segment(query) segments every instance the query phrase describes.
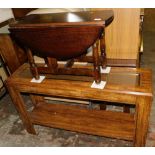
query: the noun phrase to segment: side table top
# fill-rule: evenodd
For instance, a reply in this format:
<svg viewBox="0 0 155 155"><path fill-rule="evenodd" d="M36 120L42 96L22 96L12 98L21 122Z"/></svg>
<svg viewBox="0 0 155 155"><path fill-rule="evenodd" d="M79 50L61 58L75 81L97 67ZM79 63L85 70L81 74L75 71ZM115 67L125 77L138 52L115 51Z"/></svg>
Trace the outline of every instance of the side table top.
<svg viewBox="0 0 155 155"><path fill-rule="evenodd" d="M15 71L9 79L8 77L7 83L9 86L13 86L20 90L21 92L34 93L43 93L48 95L68 97L97 100L105 100L109 101L110 99L113 101L122 101L123 103L123 100L128 103L133 104L130 102L134 102L136 98L136 96L148 96L152 97L152 75L151 70L145 69L125 68L117 67L111 68L111 70L109 74L105 75L102 74L102 80L106 80L107 83L104 89L99 89L91 88L91 84L93 83L93 77L64 76L56 75L51 76L53 75L46 76L46 78L40 83L35 83L29 82L32 80L32 76L29 69L29 65L27 64L23 64L20 68Z"/></svg>

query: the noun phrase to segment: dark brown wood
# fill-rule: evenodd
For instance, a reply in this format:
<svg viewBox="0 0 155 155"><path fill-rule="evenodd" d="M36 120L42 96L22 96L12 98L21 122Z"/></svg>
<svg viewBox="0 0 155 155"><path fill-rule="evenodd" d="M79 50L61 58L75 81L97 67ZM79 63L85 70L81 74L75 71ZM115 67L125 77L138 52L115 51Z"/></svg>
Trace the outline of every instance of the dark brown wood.
<svg viewBox="0 0 155 155"><path fill-rule="evenodd" d="M22 47L19 45L11 38L11 39L13 43L14 47L18 60L21 65L26 62L28 61L27 55L25 50L24 47Z"/></svg>
<svg viewBox="0 0 155 155"><path fill-rule="evenodd" d="M57 74L58 67L57 60L54 58L52 58L48 57L47 60L47 65L49 69L50 70L52 71L50 72Z"/></svg>
<svg viewBox="0 0 155 155"><path fill-rule="evenodd" d="M103 10L99 11L89 11L71 12L54 13L42 14L33 14L26 16L22 19L17 22L13 23L10 23L10 27L15 26L16 28L21 27L26 28L30 27L34 27L34 25L38 27L51 26L57 27L58 26L66 26L87 25L94 25L99 26L108 25L113 21L114 15L113 11L109 10Z"/></svg>
<svg viewBox="0 0 155 155"><path fill-rule="evenodd" d="M100 40L100 44L101 58L100 56L101 60L101 64L102 68L106 68L107 65L106 54L105 39L105 34L104 33L106 32L103 32L101 37Z"/></svg>
<svg viewBox="0 0 155 155"><path fill-rule="evenodd" d="M106 103L104 104L100 104L100 110L106 110L107 106Z"/></svg>
<svg viewBox="0 0 155 155"><path fill-rule="evenodd" d="M45 14L39 15L31 15L26 17L22 20L15 22L10 23L10 30L13 36L33 51L33 50L39 52L43 56L50 56L58 59L59 60L64 60L74 58L86 53L87 48L94 44L97 39L101 36L104 27L112 22L113 18L113 11L95 11L91 12L89 11L87 12L64 13ZM74 20L69 18L70 14L73 16ZM100 19L99 21L94 20L96 19ZM67 28L66 26L67 23Z"/></svg>
<svg viewBox="0 0 155 155"><path fill-rule="evenodd" d="M4 20L6 21L0 22L0 28L5 26L9 24L9 20Z"/></svg>
<svg viewBox="0 0 155 155"><path fill-rule="evenodd" d="M102 33L103 33L105 27L112 22L113 18L113 11L89 11L87 12L61 13L48 14L36 15L31 15L26 17L22 20L16 21L12 21L10 24L10 31L11 33L17 41L24 45L29 49L35 54L47 59L47 64L48 68L44 67L38 68L32 58L32 56L28 56L31 68L33 74L36 79L39 77L38 72L40 73L57 74L90 75L90 71L86 70L76 69L72 69L73 64L70 60L78 59L77 58L87 54L87 49L91 46L97 42L97 44L93 51L94 72L92 71L91 75L93 75L96 83L100 83L101 79L100 70L100 65L106 67L105 56L106 56L104 48L105 48L105 45L101 43L101 60L99 57L99 45L97 40L101 39L104 40ZM66 60L70 63L65 64L71 67L66 67L63 69L58 67L57 60Z"/></svg>
<svg viewBox="0 0 155 155"><path fill-rule="evenodd" d="M123 108L123 112L128 113L130 113L130 106L128 105L124 105Z"/></svg>
<svg viewBox="0 0 155 155"><path fill-rule="evenodd" d="M106 79L107 83L104 89L94 89L90 87L93 81L93 79L88 80L88 77L82 77L76 80L71 75L70 79L56 78L51 78L46 77L44 81L40 83L34 83L30 82L32 78L28 64L25 64L18 69L12 76L8 78L7 83L12 98L14 103L21 115L24 123L28 132L34 133L32 124L36 124L59 128L91 134L100 135L110 137L125 139L134 141L134 146L145 146L146 137L149 123L149 118L152 99L152 82L151 80L152 76L151 71L146 69L124 68L112 68L110 73ZM64 105L61 103L56 105L52 103L48 104L44 101L44 96L62 97L64 98L81 99L91 101L103 101L107 101L111 103L116 102L113 104L131 105L135 105L136 109L136 113L135 114L119 112L115 112L103 110L98 110L86 108L86 106L74 105L68 104ZM21 98L20 93L25 93L30 94L34 105L34 110L31 112L26 111L23 100ZM138 84L134 79L132 85L131 82L132 78L131 74L137 78L136 74L140 74ZM114 75L115 79L109 77ZM101 77L105 77L104 75ZM108 80L112 79L112 81Z"/></svg>
<svg viewBox="0 0 155 155"><path fill-rule="evenodd" d="M101 35L103 28L102 26L85 26L65 27L48 27L36 28L34 24L34 27L30 28L22 28L22 27L17 29L12 27L10 28L11 33L18 42L20 42L24 45L29 48L33 51L37 51L36 55L38 52L40 56L45 57L52 57L57 59L58 60L66 60L78 57L83 54L86 54L88 48L93 45L100 35Z"/></svg>
<svg viewBox="0 0 155 155"><path fill-rule="evenodd" d="M36 78L34 79L39 79L39 75L37 67L34 61L34 59L32 53L30 49L27 49L27 54L29 62L32 75Z"/></svg>
<svg viewBox="0 0 155 155"><path fill-rule="evenodd" d="M12 8L13 13L15 18L18 19L23 17L28 13L31 11L35 10L37 8Z"/></svg>
<svg viewBox="0 0 155 155"><path fill-rule="evenodd" d="M74 65L74 61L76 60L72 59L70 61L69 59L65 65L66 68L70 68Z"/></svg>
<svg viewBox="0 0 155 155"><path fill-rule="evenodd" d="M93 57L94 63L93 61L94 69L94 79L97 84L99 84L101 81L100 64L98 63L100 62L99 58L100 60L98 48L99 47L99 43L97 40L96 44L93 45Z"/></svg>

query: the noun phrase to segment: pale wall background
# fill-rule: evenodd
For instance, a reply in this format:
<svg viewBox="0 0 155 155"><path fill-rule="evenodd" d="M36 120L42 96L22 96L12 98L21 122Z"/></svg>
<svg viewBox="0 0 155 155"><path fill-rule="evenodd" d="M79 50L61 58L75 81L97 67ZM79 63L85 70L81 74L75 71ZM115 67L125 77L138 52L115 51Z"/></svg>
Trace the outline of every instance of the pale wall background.
<svg viewBox="0 0 155 155"><path fill-rule="evenodd" d="M0 23L5 21L9 19L14 17L11 9L9 8L0 8ZM7 78L3 68L0 68L0 77L1 75L4 81L6 78ZM7 33L8 32L7 28L9 27L7 26L0 28L0 33ZM2 84L0 81L0 86L1 88Z"/></svg>
<svg viewBox="0 0 155 155"><path fill-rule="evenodd" d="M9 8L0 8L0 22L4 22L4 21L14 17L11 9Z"/></svg>

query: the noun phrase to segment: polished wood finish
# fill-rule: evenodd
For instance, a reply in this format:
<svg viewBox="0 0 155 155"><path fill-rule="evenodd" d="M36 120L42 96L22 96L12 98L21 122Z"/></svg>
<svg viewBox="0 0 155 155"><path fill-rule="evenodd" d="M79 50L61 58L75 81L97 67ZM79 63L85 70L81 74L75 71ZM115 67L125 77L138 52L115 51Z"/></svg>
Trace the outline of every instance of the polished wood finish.
<svg viewBox="0 0 155 155"><path fill-rule="evenodd" d="M32 124L32 121L30 120L30 116L29 118L27 111L26 113L26 110L24 106L24 103L20 95L20 92L16 91L11 87L9 87L9 90L8 88L10 94L15 97L12 98L12 99L15 104L15 105L17 109L20 114L22 120L28 132L33 133L31 134L36 134L35 130Z"/></svg>
<svg viewBox="0 0 155 155"><path fill-rule="evenodd" d="M104 39L105 36L103 36L104 28L112 22L113 18L113 11L87 11L85 12L59 13L49 14L36 14L27 16L23 19L18 21L14 21L10 23L10 31L12 35L19 42L23 45L27 47L28 58L33 76L37 79L39 78L39 73L64 74L85 75L94 76L95 83L100 83L101 79L100 76L100 63L104 68L106 65L106 59ZM69 65L67 62L64 69L58 68L57 61L58 60L64 61L68 60L73 62L73 59L78 59L78 58L87 54L87 49L93 45L93 55L92 59L94 63L94 72L88 69L86 70L76 69L72 69L73 63ZM44 58L47 63L47 67L38 68L33 59L33 54L36 54ZM102 42L99 49L99 42L100 38ZM100 57L99 51L101 51L101 55ZM87 61L88 58L86 56L86 63Z"/></svg>
<svg viewBox="0 0 155 155"><path fill-rule="evenodd" d="M31 118L33 123L36 124L42 125L59 128L63 128L63 129L76 131L85 133L98 135L103 136L114 137L129 140L133 140L134 124L134 116L130 114L126 114L119 112L112 112L96 110L92 110L91 112L87 109L79 109L78 107L74 106L63 105L51 104L40 103L33 111L30 115ZM118 127L123 126L120 128ZM98 118L95 117L98 116Z"/></svg>
<svg viewBox="0 0 155 155"><path fill-rule="evenodd" d="M139 66L139 47L141 38L139 37L140 23L140 14L142 9L136 8L124 8L126 9L120 8L108 8L110 9L104 8L93 8L89 10L109 10L109 9L114 11L114 15L115 17L114 22L110 25L107 27L105 32L107 37L106 36L107 56L107 64L110 65L115 66L119 66L134 67ZM17 8L19 9L14 9L18 11L16 12L23 12L23 9Z"/></svg>
<svg viewBox="0 0 155 155"><path fill-rule="evenodd" d="M108 10L104 11L89 11L71 12L54 13L42 14L33 14L26 16L22 19L14 23L10 23L11 28L13 26L17 28L20 28L33 27L35 23L35 26L40 27L50 26L50 25L54 27L62 26L62 27L66 26L89 25L97 25L99 26L108 25L112 22L114 17L113 12L114 11Z"/></svg>
<svg viewBox="0 0 155 155"><path fill-rule="evenodd" d="M91 134L104 136L124 139L127 140L131 140L134 142L134 146L145 146L147 132L148 130L150 110L152 101L152 76L151 71L146 69L124 68L112 68L110 73L106 75L101 75L101 80L106 79L107 83L104 89L94 89L90 87L94 79L89 77L66 76L68 77L56 75L46 76L45 80L39 84L30 82L32 78L28 64L24 64L7 80L7 84L9 91L14 103L18 110L24 123L26 128L29 133L35 133L33 126L33 124L36 124L53 127L80 132ZM136 111L134 114L130 113L92 109L85 107L81 107L78 103L77 105L73 105L69 103L64 105L62 104L47 103L43 98L45 96L50 96L64 98L81 99L90 101L106 101L117 104L118 103L124 105L131 105L135 106ZM19 93L25 93L30 94L33 102L34 110L27 112L22 99Z"/></svg>
<svg viewBox="0 0 155 155"><path fill-rule="evenodd" d="M33 51L37 51L36 55L37 54L38 54L43 57L52 57L57 59L58 60L66 60L74 58L86 53L88 48L94 44L97 39L101 36L103 30L103 26L85 26L65 27L53 27L55 28L48 27L38 28L34 26L35 27L29 28L24 28L26 29L20 28L18 29L11 27L10 31L14 38Z"/></svg>
<svg viewBox="0 0 155 155"><path fill-rule="evenodd" d="M144 97L137 98L136 103L136 115L137 119L136 124L136 132L134 144L136 146L144 146L146 142L146 138L148 130L149 125L148 123L150 115L151 106L152 98L149 96L142 96ZM142 137L144 138L141 138Z"/></svg>
<svg viewBox="0 0 155 155"><path fill-rule="evenodd" d="M100 83L101 81L100 67L100 63L98 62L100 62L99 57L100 59L98 50L99 44L98 40L96 43L96 44L93 45L93 58L94 72L95 81L96 83Z"/></svg>
<svg viewBox="0 0 155 155"><path fill-rule="evenodd" d="M29 62L32 75L36 78L34 79L39 79L39 75L37 67L34 61L34 59L32 53L30 49L27 49L27 54Z"/></svg>
<svg viewBox="0 0 155 155"><path fill-rule="evenodd" d="M106 47L105 42L105 36L104 38L105 34L104 33L106 32L103 32L100 40L100 44L101 58L100 56L101 60L101 64L102 68L106 68L107 64L107 60L106 51L105 52L106 48L105 45Z"/></svg>
<svg viewBox="0 0 155 155"><path fill-rule="evenodd" d="M31 15L27 16L22 20L15 22L10 23L10 29L9 29L14 37L23 44L25 45L33 51L37 51L42 57L53 57L59 60L65 60L74 58L79 56L85 53L88 48L93 45L98 38L102 35L103 29L106 25L108 25L112 22L113 18L113 13L110 11L100 11L92 12L87 11L87 12L64 13L60 13L36 15ZM96 19L100 19L97 22Z"/></svg>
<svg viewBox="0 0 155 155"><path fill-rule="evenodd" d="M17 19L22 18L28 13L31 11L37 9L35 8L12 8L12 12L13 12L15 18Z"/></svg>

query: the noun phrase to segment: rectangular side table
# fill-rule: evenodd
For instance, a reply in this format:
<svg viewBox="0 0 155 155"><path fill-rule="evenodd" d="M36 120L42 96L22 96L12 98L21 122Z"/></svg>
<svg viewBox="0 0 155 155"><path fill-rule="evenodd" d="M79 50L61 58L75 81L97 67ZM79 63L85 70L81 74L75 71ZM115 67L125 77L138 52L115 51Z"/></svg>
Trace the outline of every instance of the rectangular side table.
<svg viewBox="0 0 155 155"><path fill-rule="evenodd" d="M17 109L26 128L29 133L36 134L35 130L33 125L37 124L56 128L60 128L68 130L103 136L129 140L134 142L134 146L145 146L145 143L148 129L150 112L152 100L152 78L151 71L146 69L124 68L111 68L110 74L104 75L102 73L102 80L106 80L107 83L104 89L100 89L90 88L94 78L87 77L69 76L51 75L47 75L45 79L40 83L34 83L30 82L32 78L28 64L24 64L12 75L8 78L7 83L8 89L12 99ZM135 113L125 113L121 112L97 109L92 109L82 106L69 104L46 103L44 96L53 97L68 98L77 99L81 99L91 101L105 101L118 103L124 105L131 105L135 106ZM33 104L33 108L31 111L26 109L26 107L22 98L22 93L26 93L30 95ZM103 102L98 102L101 104Z"/></svg>

